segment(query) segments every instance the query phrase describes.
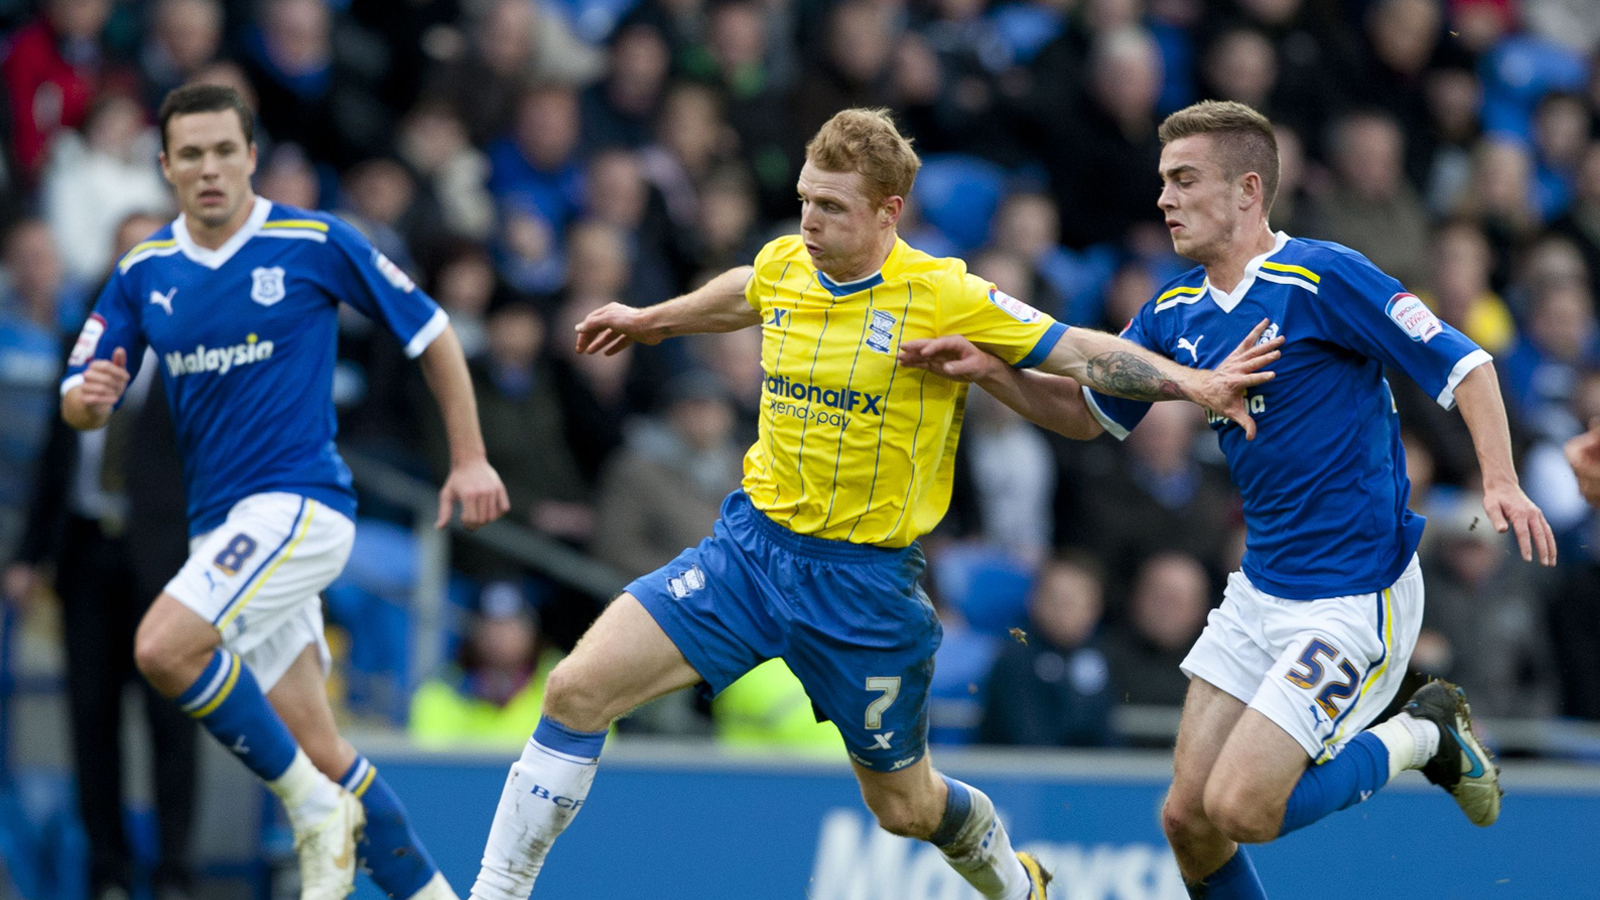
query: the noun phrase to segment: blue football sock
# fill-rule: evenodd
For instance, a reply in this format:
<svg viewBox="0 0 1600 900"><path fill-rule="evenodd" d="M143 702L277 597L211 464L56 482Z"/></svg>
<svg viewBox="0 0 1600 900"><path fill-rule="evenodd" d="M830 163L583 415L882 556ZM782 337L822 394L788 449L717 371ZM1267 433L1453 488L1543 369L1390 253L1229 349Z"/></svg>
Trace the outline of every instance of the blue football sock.
<svg viewBox="0 0 1600 900"><path fill-rule="evenodd" d="M1327 762L1310 768L1301 776L1289 798L1280 832L1281 836L1315 822L1332 813L1364 801L1386 784L1389 778L1389 751L1381 739L1369 731L1360 734L1348 743L1339 755Z"/></svg>
<svg viewBox="0 0 1600 900"><path fill-rule="evenodd" d="M287 771L294 760L298 746L285 724L268 702L248 666L233 652L219 648L198 680L176 699L179 706L260 778L268 782L275 781Z"/></svg>
<svg viewBox="0 0 1600 900"><path fill-rule="evenodd" d="M1266 900L1267 896L1245 848L1240 846L1233 857L1199 883L1185 885L1191 900Z"/></svg>
<svg viewBox="0 0 1600 900"><path fill-rule="evenodd" d="M948 790L946 805L940 823L928 840L936 847L945 847L955 840L970 816L972 805L971 791L968 786L957 780L942 776Z"/></svg>
<svg viewBox="0 0 1600 900"><path fill-rule="evenodd" d="M340 781L342 786L361 800L366 813L365 835L357 849L361 865L367 869L374 883L391 898L406 900L424 886L439 870L411 827L404 807L374 766L365 758L359 755Z"/></svg>

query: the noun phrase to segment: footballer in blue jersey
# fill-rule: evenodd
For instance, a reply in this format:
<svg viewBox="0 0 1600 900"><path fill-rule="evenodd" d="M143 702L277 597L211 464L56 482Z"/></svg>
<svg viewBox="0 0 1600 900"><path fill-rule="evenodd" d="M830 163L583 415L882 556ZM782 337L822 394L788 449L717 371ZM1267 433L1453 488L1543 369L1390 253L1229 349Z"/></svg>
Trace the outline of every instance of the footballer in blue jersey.
<svg viewBox="0 0 1600 900"><path fill-rule="evenodd" d="M1514 531L1524 559L1554 565L1556 544L1543 515L1518 486L1505 415L1490 356L1360 254L1337 244L1292 238L1266 225L1279 174L1275 136L1268 120L1243 104L1208 101L1175 113L1161 126L1160 200L1177 252L1201 264L1163 287L1122 332L1136 344L1191 366L1215 367L1240 346L1281 341L1272 380L1248 391L1254 433L1215 415L1209 417L1244 503L1248 549L1182 668L1191 680L1175 750L1174 781L1161 818L1191 896L1218 900L1267 896L1241 844L1266 842L1370 797L1400 771L1414 767L1448 790L1473 823L1492 825L1500 808L1498 769L1471 729L1470 711L1460 688L1435 681L1418 690L1400 715L1371 726L1398 690L1422 620L1423 586L1415 552L1425 522L1408 508L1409 488L1396 411L1384 368L1403 372L1447 408L1458 406L1469 428L1483 475L1485 511L1498 532ZM902 361L980 385L1032 421L1072 437L1088 440L1107 430L1120 439L1138 424L1149 405L1104 395L1057 376L1012 370L957 337L903 346Z"/></svg>
<svg viewBox="0 0 1600 900"><path fill-rule="evenodd" d="M164 381L184 466L191 531L191 557L154 602L136 633L135 660L145 678L197 720L283 800L294 828L304 900L339 900L351 891L358 861L390 897L453 900L454 894L411 829L404 809L374 767L337 733L324 685L328 657L318 594L337 576L352 549L355 503L348 470L337 453L332 390L338 310L342 301L388 328L421 364L448 428L453 468L441 492L440 527L461 504L463 524L475 528L509 508L504 486L486 459L464 355L443 311L349 225L324 214L275 205L250 189L256 158L251 114L237 93L221 86L191 85L173 91L161 105L162 171L177 195L181 216L135 247L119 262L71 352L61 389L63 418L76 429L97 429L107 422L148 346Z"/></svg>

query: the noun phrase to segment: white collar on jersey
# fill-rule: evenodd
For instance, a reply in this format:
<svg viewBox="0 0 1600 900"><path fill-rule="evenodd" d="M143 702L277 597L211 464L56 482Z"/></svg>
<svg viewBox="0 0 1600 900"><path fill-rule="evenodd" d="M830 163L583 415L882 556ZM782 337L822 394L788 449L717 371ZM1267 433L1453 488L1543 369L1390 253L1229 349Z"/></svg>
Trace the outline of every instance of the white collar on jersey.
<svg viewBox="0 0 1600 900"><path fill-rule="evenodd" d="M1290 239L1284 231L1276 231L1274 246L1266 252L1252 259L1246 264L1243 276L1232 292L1226 293L1211 285L1209 277L1203 282L1210 297L1224 312L1231 313L1253 285L1262 263L1281 251Z"/></svg>
<svg viewBox="0 0 1600 900"><path fill-rule="evenodd" d="M185 256L195 263L216 270L229 260L249 239L258 233L268 217L273 205L271 201L255 194L253 208L245 223L220 247L214 250L203 247L195 243L186 226L186 217L181 213L173 225L173 234L178 246Z"/></svg>

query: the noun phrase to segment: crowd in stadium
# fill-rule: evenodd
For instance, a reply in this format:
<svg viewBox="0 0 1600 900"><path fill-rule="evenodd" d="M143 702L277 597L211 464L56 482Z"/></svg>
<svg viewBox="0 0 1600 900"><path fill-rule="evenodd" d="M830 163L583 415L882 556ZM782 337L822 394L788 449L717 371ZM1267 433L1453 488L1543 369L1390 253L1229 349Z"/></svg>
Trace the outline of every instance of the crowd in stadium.
<svg viewBox="0 0 1600 900"><path fill-rule="evenodd" d="M65 353L119 252L174 214L158 166L154 108L168 89L199 79L238 87L257 109L258 193L278 203L332 211L353 224L446 308L470 359L490 460L510 490L512 519L633 577L656 568L709 532L721 498L737 484L764 387L755 329L588 357L573 352L572 326L605 302L658 303L750 258L768 238L795 229L795 183L807 136L844 106L888 106L925 161L901 236L931 254L960 256L1004 291L1072 324L1115 331L1188 263L1173 254L1156 205L1157 126L1165 114L1203 97L1245 101L1276 122L1284 172L1271 222L1293 235L1339 241L1364 253L1495 356L1526 488L1561 538L1562 565L1551 575L1519 562L1512 544L1482 521L1471 441L1461 420L1395 374L1415 509L1429 516L1427 620L1413 665L1466 686L1480 714L1600 718L1600 565L1593 516L1562 457L1561 444L1600 414L1600 57L1600 19L1584 0L549 0L0 0L3 155L0 311L0 556L11 601L48 590L48 542L31 532ZM1178 704L1186 683L1177 666L1244 549L1239 503L1198 409L1162 403L1128 439L1076 443L1042 432L975 390L967 410L952 511L927 544L931 592L947 621L935 687L935 739L1084 747L1124 743L1111 714L1119 704ZM452 556L472 610L456 668L426 683L411 704L413 732L423 741L526 739L542 674L598 610L594 601L467 539ZM343 447L434 480L449 468L444 433L417 373L389 333L352 314L342 327L335 391ZM808 722L749 726L791 685L777 679L765 695L725 697L717 719L693 700L643 716L640 728L784 738ZM70 517L119 536L129 517L121 480L62 488ZM346 621L354 645L379 638Z"/></svg>

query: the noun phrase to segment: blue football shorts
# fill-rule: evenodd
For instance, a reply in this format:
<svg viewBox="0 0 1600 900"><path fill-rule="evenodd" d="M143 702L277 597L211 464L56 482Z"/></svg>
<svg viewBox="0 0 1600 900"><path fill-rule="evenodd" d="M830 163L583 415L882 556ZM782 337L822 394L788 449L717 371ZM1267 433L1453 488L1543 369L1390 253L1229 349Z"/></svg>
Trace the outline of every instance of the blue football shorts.
<svg viewBox="0 0 1600 900"><path fill-rule="evenodd" d="M661 568L632 582L625 590L641 602L715 694L765 660L781 656L803 684L820 717L835 722L855 763L878 772L898 771L918 761L926 753L929 685L943 627L918 581L926 562L919 545L890 549L803 536L782 527L755 508L741 490L726 497L712 535Z"/></svg>

